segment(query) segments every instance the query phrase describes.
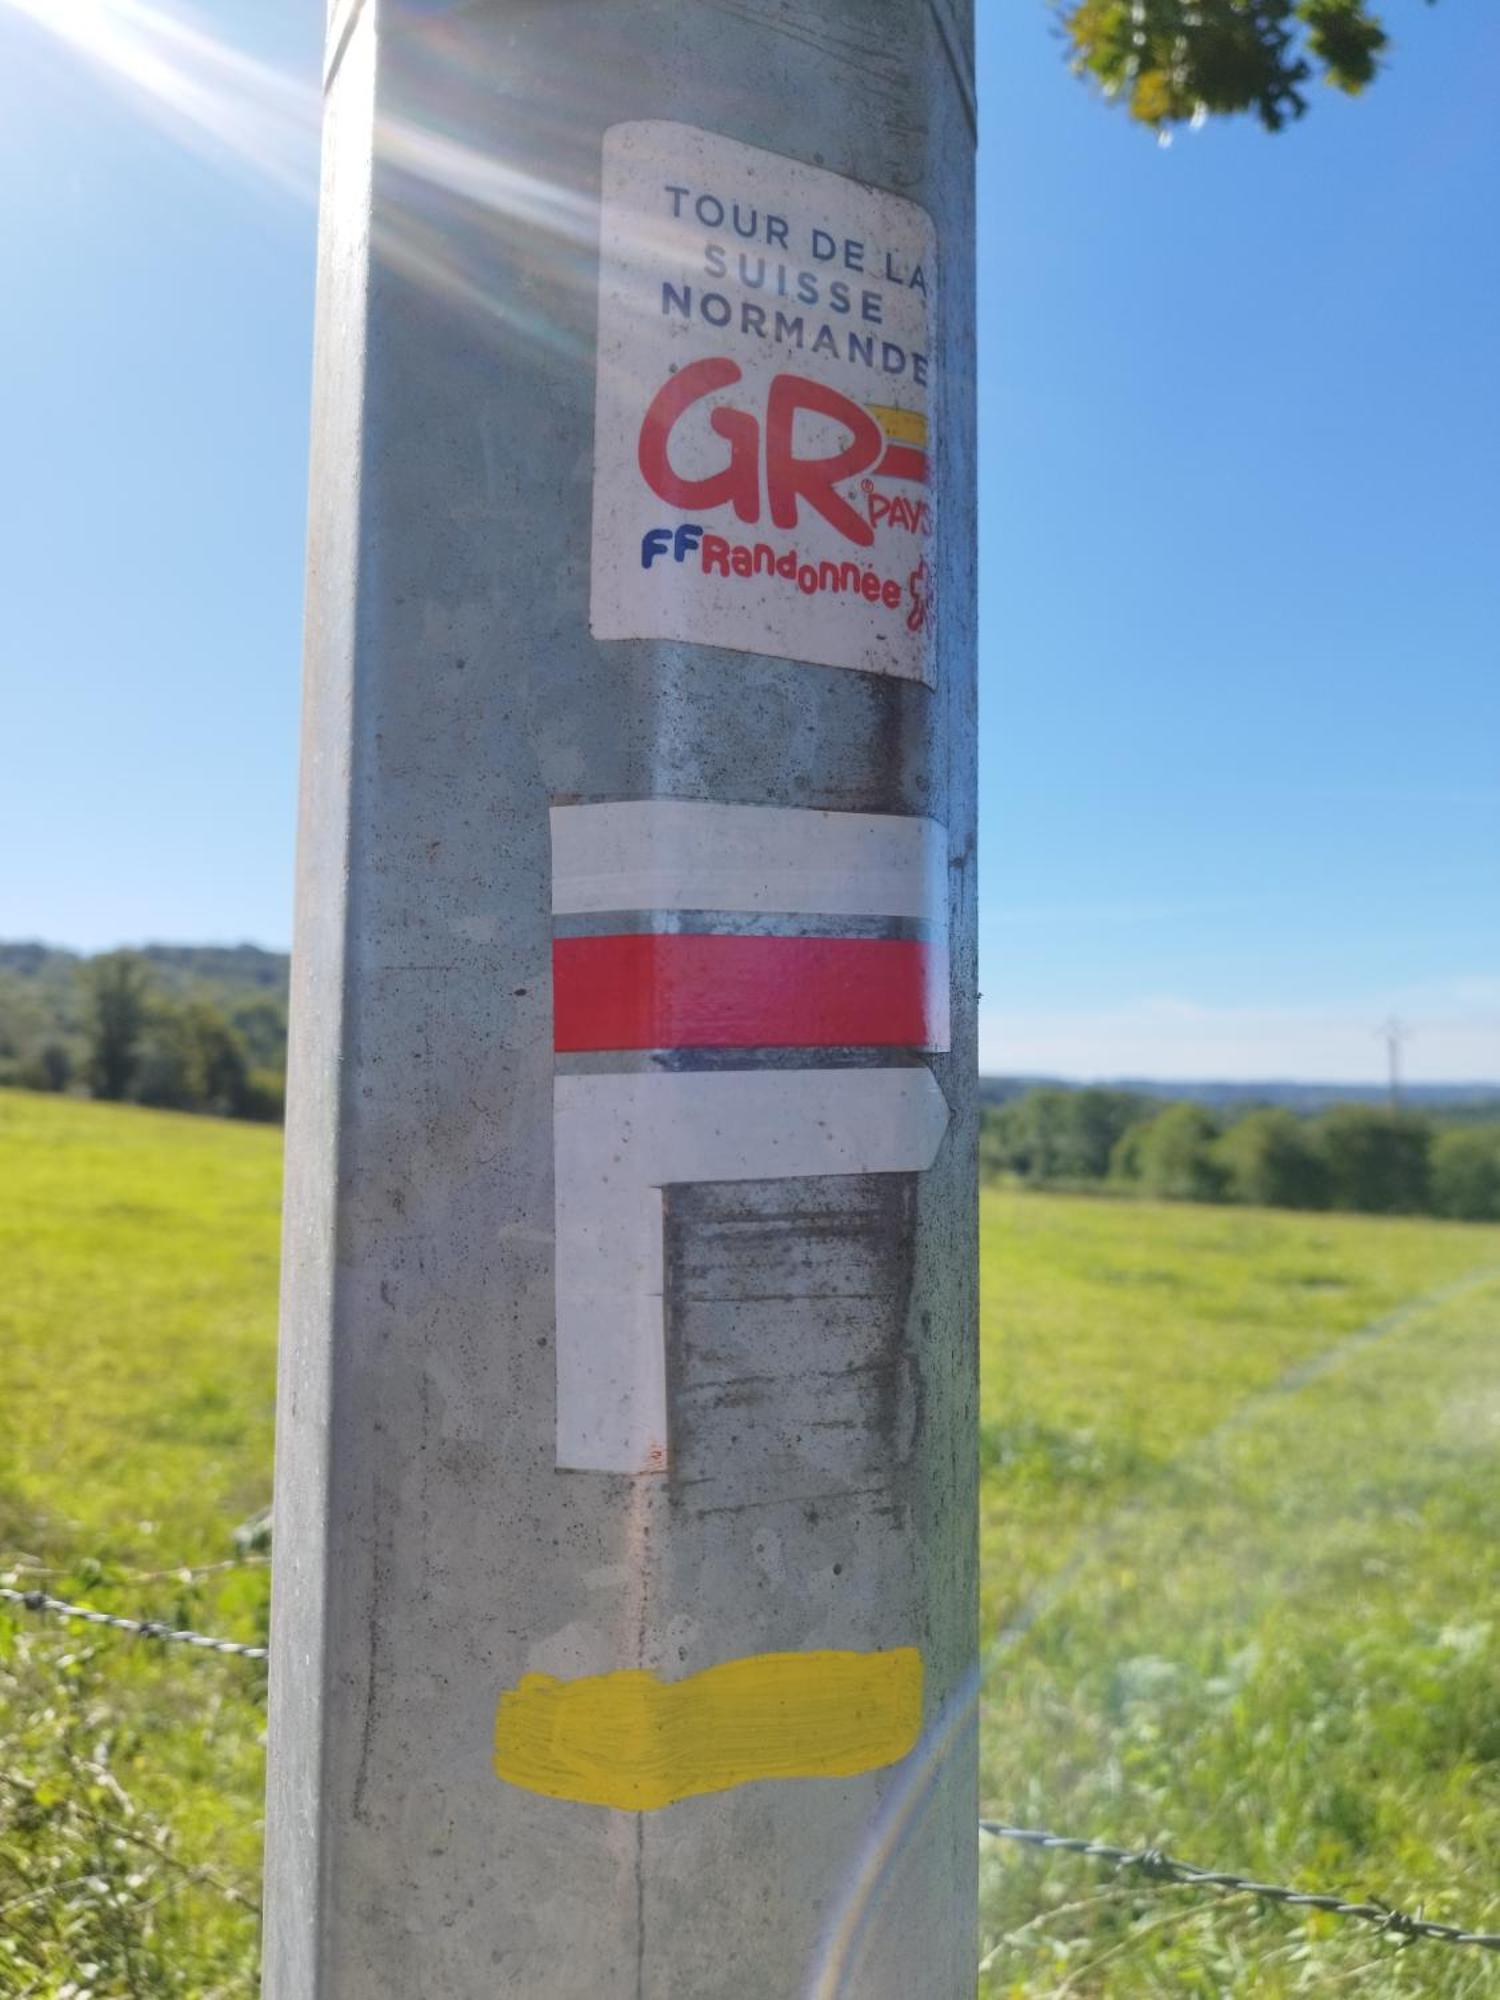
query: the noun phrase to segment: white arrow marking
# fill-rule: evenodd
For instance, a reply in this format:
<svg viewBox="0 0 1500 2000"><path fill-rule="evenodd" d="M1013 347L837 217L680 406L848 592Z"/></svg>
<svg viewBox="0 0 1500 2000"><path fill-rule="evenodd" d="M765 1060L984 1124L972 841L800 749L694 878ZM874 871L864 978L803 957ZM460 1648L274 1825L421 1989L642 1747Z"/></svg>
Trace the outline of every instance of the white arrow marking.
<svg viewBox="0 0 1500 2000"><path fill-rule="evenodd" d="M560 1468L636 1474L665 1471L668 1456L662 1188L674 1184L922 1171L931 1166L949 1121L948 1106L930 1070L894 1069L609 1074L559 1077L555 1081L557 1367L557 1462Z"/></svg>

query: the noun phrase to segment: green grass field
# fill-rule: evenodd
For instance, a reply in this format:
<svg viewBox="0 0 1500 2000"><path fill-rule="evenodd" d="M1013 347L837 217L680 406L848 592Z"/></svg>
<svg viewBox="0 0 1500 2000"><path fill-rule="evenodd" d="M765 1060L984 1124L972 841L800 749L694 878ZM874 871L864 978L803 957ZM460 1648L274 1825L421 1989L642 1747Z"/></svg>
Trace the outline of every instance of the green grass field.
<svg viewBox="0 0 1500 2000"><path fill-rule="evenodd" d="M984 1562L987 1659L981 1718L984 1805L992 1816L1171 1851L1200 1864L1374 1894L1435 1917L1500 1927L1500 1235L1433 1223L1013 1197L985 1208ZM1430 1944L1400 1950L1364 1929L1117 1879L1088 1864L996 1847L984 1855L985 1995L1466 1994L1496 1990L1495 1960Z"/></svg>
<svg viewBox="0 0 1500 2000"><path fill-rule="evenodd" d="M234 1554L233 1530L269 1497L281 1134L269 1129L0 1092L0 1556L0 1577L99 1605L254 1640L266 1631L267 1572L254 1565L185 1582L162 1569L217 1563ZM0 1994L80 1998L254 1994L265 1675L261 1668L0 1610ZM3 1574L18 1556L37 1566L13 1579Z"/></svg>
<svg viewBox="0 0 1500 2000"><path fill-rule="evenodd" d="M984 1207L984 1805L993 1816L1170 1847L1191 1859L1383 1895L1432 1915L1500 1925L1500 1232L1460 1226L990 1193ZM0 1571L89 1601L254 1640L265 1634L266 1570L256 1563L184 1578L176 1568L222 1563L269 1490L279 1135L264 1129L0 1093ZM253 1994L263 1712L261 1669L35 1619L0 1615L0 1993L68 2000ZM1495 1960L1117 1878L1090 1864L995 1846L984 1853L984 1995L1474 1994L1500 1983Z"/></svg>

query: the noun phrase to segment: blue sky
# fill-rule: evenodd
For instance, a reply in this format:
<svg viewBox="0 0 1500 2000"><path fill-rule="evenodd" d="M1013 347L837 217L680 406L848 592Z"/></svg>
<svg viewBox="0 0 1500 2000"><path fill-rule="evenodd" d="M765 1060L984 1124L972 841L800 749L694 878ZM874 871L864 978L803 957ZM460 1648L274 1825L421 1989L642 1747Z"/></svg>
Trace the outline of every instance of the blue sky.
<svg viewBox="0 0 1500 2000"><path fill-rule="evenodd" d="M1081 1075L1374 1077L1379 1022L1394 1010L1411 1023L1410 1074L1429 1079L1500 1077L1500 281L1491 205L1500 179L1500 13L1473 0L1388 0L1398 44L1389 76L1355 105L1321 91L1308 121L1274 141L1250 127L1205 130L1164 151L1068 78L1042 0L980 0L984 1067ZM0 0L0 168L7 188L5 606L0 655L11 747L0 805L0 933L85 947L154 939L289 939L312 276L319 0L225 0L193 10L126 0Z"/></svg>

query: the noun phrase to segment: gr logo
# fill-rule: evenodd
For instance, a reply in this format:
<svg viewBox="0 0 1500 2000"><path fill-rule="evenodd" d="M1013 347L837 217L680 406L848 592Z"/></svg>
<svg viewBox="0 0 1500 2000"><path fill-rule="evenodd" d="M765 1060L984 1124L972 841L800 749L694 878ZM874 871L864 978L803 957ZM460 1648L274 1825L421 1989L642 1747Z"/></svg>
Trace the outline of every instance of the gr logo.
<svg viewBox="0 0 1500 2000"><path fill-rule="evenodd" d="M779 529L797 528L805 504L851 543L868 548L876 539L869 520L839 489L875 468L886 455L886 434L868 409L825 383L783 371L771 380L764 420L739 407L717 406L708 420L710 429L728 448L721 468L702 476L686 477L674 469L670 447L675 428L699 402L742 381L742 368L729 358L709 357L689 363L668 379L648 407L639 438L639 468L650 490L670 505L698 511L729 505L740 521L751 525L761 520L763 486L771 520ZM839 441L832 451L803 454L797 448L799 418L821 417L838 431Z"/></svg>

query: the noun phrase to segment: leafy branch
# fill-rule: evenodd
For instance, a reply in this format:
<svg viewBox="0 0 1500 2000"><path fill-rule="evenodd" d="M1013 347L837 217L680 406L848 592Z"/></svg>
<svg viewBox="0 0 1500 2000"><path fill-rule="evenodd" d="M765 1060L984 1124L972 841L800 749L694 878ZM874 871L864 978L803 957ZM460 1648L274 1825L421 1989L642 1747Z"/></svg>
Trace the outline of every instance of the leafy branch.
<svg viewBox="0 0 1500 2000"><path fill-rule="evenodd" d="M1124 102L1134 118L1160 132L1212 116L1252 112L1268 130L1277 131L1308 110L1306 87L1317 75L1349 95L1363 91L1378 75L1391 38L1368 0L1055 0L1076 73L1093 78L1108 97Z"/></svg>

